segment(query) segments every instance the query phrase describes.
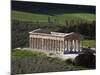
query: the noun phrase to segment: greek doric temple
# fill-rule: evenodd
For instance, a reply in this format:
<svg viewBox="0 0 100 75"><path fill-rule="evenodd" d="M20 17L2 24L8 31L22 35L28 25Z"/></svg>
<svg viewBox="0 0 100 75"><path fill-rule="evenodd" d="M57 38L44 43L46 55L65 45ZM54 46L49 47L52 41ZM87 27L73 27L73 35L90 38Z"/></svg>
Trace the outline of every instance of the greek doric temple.
<svg viewBox="0 0 100 75"><path fill-rule="evenodd" d="M38 29L34 30L30 32L29 33L29 47L32 49L42 50L49 51L57 53L65 54L68 53L77 53L82 51L82 42L83 36L80 34L74 32L68 33L63 33L55 32L51 32L41 29Z"/></svg>

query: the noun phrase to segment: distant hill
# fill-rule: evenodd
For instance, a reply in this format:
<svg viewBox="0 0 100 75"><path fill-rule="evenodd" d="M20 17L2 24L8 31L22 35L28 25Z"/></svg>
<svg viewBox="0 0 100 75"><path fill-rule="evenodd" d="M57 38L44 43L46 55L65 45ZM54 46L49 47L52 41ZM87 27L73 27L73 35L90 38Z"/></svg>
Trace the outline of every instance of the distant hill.
<svg viewBox="0 0 100 75"><path fill-rule="evenodd" d="M37 22L48 22L48 18L51 18L52 22L56 21L63 25L64 25L66 20L69 21L73 21L71 20L78 21L82 21L80 20L87 22L94 21L96 17L95 14L87 13L66 13L58 15L51 16L46 14L41 14L31 13L19 11L12 11L12 19L15 20L26 21L35 22L39 21Z"/></svg>
<svg viewBox="0 0 100 75"><path fill-rule="evenodd" d="M90 6L82 5L78 5L64 4L49 3L32 2L18 1L13 1L11 2L12 4L11 8L12 6L12 10L22 11L27 12L35 13L46 14L53 15L57 14L70 13L88 13L95 14L96 6Z"/></svg>

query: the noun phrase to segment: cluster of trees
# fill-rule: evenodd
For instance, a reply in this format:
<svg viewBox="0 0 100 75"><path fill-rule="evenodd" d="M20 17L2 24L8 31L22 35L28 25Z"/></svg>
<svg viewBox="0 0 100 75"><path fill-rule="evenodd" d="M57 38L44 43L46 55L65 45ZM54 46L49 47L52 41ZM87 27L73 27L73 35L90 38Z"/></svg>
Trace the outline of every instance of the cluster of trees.
<svg viewBox="0 0 100 75"><path fill-rule="evenodd" d="M82 53L84 54L80 54L75 58L74 62L76 65L85 67L95 69L96 67L96 56L90 53Z"/></svg>
<svg viewBox="0 0 100 75"><path fill-rule="evenodd" d="M45 29L49 29L49 30L54 28L55 27L57 26L50 25L47 23L31 22L23 21L16 20L12 20L12 26L11 24L12 29L11 27L12 36L11 34L12 40L12 48L21 47L28 47L29 41L28 42L29 38L29 32L36 29L41 28Z"/></svg>
<svg viewBox="0 0 100 75"><path fill-rule="evenodd" d="M74 22L69 24L67 20L66 23L66 25L64 26L60 26L60 30L57 31L64 32L76 32L81 34L84 35L85 39L95 39L96 26L96 22L94 21L90 22L86 22L80 23L79 24L75 23Z"/></svg>
<svg viewBox="0 0 100 75"><path fill-rule="evenodd" d="M48 18L48 22L38 22L40 21L32 22L26 21L12 20L12 26L11 24L12 28L11 30L12 34L12 48L21 47L28 47L29 42L28 39L29 41L29 36L28 32L29 32L35 29L40 28L47 29L49 31L63 32L64 33L71 32L75 32L80 33L85 36L86 39L95 39L95 26L96 28L95 23L95 21L89 22L90 23L86 22L79 22L75 21L77 22L73 21L75 22L71 21L67 21L66 19L65 24L66 25L62 25L56 22L56 18L54 22L50 20L52 19L50 18Z"/></svg>

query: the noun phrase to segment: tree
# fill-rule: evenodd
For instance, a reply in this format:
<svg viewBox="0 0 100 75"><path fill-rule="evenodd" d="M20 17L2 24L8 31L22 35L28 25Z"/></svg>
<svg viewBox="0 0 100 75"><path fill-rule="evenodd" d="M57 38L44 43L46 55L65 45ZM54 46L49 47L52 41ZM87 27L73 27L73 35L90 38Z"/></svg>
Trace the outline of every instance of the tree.
<svg viewBox="0 0 100 75"><path fill-rule="evenodd" d="M88 52L83 52L85 53L80 54L74 59L74 63L77 65L89 68L91 68L95 69L96 65L96 59L95 55L92 54L94 53Z"/></svg>

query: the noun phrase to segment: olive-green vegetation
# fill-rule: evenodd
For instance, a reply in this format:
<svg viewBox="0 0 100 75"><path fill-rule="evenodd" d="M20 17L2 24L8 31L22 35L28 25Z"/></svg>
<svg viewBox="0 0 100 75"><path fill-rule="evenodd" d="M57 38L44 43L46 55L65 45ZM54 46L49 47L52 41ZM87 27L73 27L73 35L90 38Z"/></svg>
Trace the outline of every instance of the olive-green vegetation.
<svg viewBox="0 0 100 75"><path fill-rule="evenodd" d="M83 42L83 46L87 48L90 47L91 49L91 47L95 48L96 46L96 41L94 40L84 40Z"/></svg>
<svg viewBox="0 0 100 75"><path fill-rule="evenodd" d="M86 67L93 69L97 68L96 67L96 55L94 55L91 51L90 49L90 51L86 51L78 55L74 60L74 64L81 66Z"/></svg>
<svg viewBox="0 0 100 75"><path fill-rule="evenodd" d="M96 16L95 14L85 13L69 13L61 14L57 15L59 14L55 15L51 16L52 15L42 14L28 13L29 12L25 13L27 12L16 11L12 11L12 19L17 20L25 21L36 22L36 21L43 22L48 22L48 18L49 16L52 20L50 21L55 22L55 21L62 25L63 25L67 24L65 23L66 19L69 23L71 21L76 22L77 20L78 23L83 22L90 22L95 20Z"/></svg>
<svg viewBox="0 0 100 75"><path fill-rule="evenodd" d="M11 65L12 70L11 68L12 74L13 74L32 73L48 72L52 72L65 71L81 70L89 69L88 68L84 68L79 66L75 66L73 63L69 63L69 59L67 62L67 60L63 60L59 58L55 57L54 58L50 57L49 57L45 54L41 52L32 51L28 51L24 50L25 51L21 50L13 50L12 55L12 63L11 61L12 65L11 63L12 67Z"/></svg>
<svg viewBox="0 0 100 75"><path fill-rule="evenodd" d="M15 57L28 57L26 56L33 57L46 57L47 55L41 52L33 51L21 50L14 49L12 53L12 56Z"/></svg>

